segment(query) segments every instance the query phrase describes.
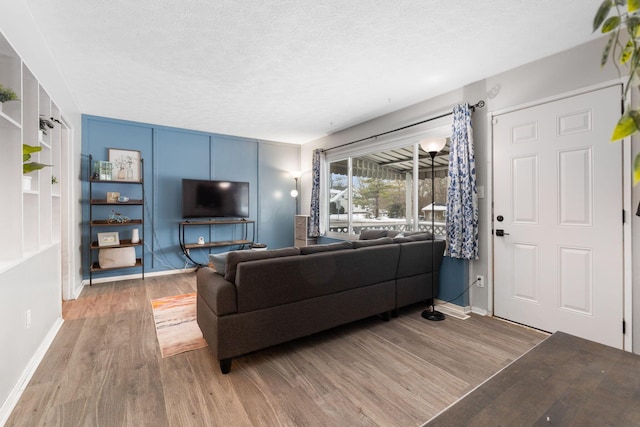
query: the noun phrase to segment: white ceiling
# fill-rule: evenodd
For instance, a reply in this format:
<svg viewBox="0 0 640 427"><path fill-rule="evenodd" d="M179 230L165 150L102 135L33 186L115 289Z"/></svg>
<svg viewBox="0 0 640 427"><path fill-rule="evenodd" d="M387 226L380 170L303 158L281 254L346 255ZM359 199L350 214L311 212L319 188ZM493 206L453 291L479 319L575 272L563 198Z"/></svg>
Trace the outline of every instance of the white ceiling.
<svg viewBox="0 0 640 427"><path fill-rule="evenodd" d="M592 39L591 20L601 0L338 0L55 0L26 1L82 113L225 134L293 143L303 143L577 45Z"/></svg>

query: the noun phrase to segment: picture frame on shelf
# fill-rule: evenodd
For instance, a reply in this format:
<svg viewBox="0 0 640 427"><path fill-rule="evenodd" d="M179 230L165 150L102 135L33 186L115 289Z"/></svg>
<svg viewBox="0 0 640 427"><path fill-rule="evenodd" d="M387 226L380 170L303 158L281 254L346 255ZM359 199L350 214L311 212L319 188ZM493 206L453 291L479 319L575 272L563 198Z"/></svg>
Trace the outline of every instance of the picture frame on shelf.
<svg viewBox="0 0 640 427"><path fill-rule="evenodd" d="M120 196L120 193L118 192L107 192L106 195L106 199L108 203L117 203Z"/></svg>
<svg viewBox="0 0 640 427"><path fill-rule="evenodd" d="M112 165L112 180L115 181L140 182L142 180L140 164L141 156L141 152L137 150L130 150L114 148L108 148L108 157L109 161Z"/></svg>
<svg viewBox="0 0 640 427"><path fill-rule="evenodd" d="M120 243L119 236L119 232L103 232L101 233L97 233L98 239L98 246L101 247L118 246Z"/></svg>
<svg viewBox="0 0 640 427"><path fill-rule="evenodd" d="M105 161L96 161L94 165L96 168L94 172L93 179L101 181L112 181L112 163Z"/></svg>

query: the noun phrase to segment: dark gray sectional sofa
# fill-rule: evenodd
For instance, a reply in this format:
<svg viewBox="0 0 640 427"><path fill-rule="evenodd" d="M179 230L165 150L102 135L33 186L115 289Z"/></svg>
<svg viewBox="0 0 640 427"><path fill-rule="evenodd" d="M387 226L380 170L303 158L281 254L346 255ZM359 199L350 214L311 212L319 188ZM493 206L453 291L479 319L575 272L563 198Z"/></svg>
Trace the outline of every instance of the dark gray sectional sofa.
<svg viewBox="0 0 640 427"><path fill-rule="evenodd" d="M445 245L445 241L426 239L425 234L392 239L388 237L305 247L260 251L243 251L231 252L227 255L223 273L208 267L200 268L197 274L197 321L212 353L220 362L220 369L224 374L230 371L232 358L244 354L381 313L388 320L391 312L403 306L431 298L431 274L438 275ZM432 266L432 250L435 250L435 270Z"/></svg>

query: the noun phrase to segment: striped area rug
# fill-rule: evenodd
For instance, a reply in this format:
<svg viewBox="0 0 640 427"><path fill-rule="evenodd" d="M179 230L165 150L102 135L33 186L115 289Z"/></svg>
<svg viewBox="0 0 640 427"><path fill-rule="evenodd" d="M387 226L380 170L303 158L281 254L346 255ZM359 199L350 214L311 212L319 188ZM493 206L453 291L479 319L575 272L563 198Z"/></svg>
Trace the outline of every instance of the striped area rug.
<svg viewBox="0 0 640 427"><path fill-rule="evenodd" d="M181 353L205 347L207 345L203 337L196 320L196 292L192 293L161 298L151 300L156 329L157 337L163 358L172 356Z"/></svg>

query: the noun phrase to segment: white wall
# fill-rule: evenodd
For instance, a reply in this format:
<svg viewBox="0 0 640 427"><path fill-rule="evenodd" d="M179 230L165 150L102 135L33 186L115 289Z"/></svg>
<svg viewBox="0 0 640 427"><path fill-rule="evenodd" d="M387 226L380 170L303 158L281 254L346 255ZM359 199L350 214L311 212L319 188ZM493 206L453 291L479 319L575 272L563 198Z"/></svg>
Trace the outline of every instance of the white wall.
<svg viewBox="0 0 640 427"><path fill-rule="evenodd" d="M605 40L599 39L594 41L480 81L471 83L459 89L311 142L302 146L301 161L302 169L309 172L314 148L328 148L393 129L450 111L453 105L465 102L473 104L482 99L487 105L473 114L473 121L478 185L490 190L490 163L491 149L489 116L491 112L513 107L619 79L617 72L611 64L601 69L599 63ZM489 263L490 201L488 197L479 201L480 259L471 263L471 277L480 274L487 276L491 267ZM634 260L634 289L633 312L634 352L640 353L640 258L636 256ZM473 287L470 298L472 306L479 311L488 310L490 306L488 287L478 288ZM304 173L302 183L302 212L308 214L310 195L310 173ZM632 218L634 254L640 253L640 218L629 214ZM640 186L634 189L632 204L636 208L640 197ZM640 142L633 140L634 150L639 151Z"/></svg>
<svg viewBox="0 0 640 427"><path fill-rule="evenodd" d="M0 275L0 311L2 318L0 325L0 345L2 349L2 356L0 366L0 426L5 421L30 376L34 371L56 333L62 321L60 298L60 245L56 244L36 254ZM25 313L29 310L31 325L27 326Z"/></svg>

